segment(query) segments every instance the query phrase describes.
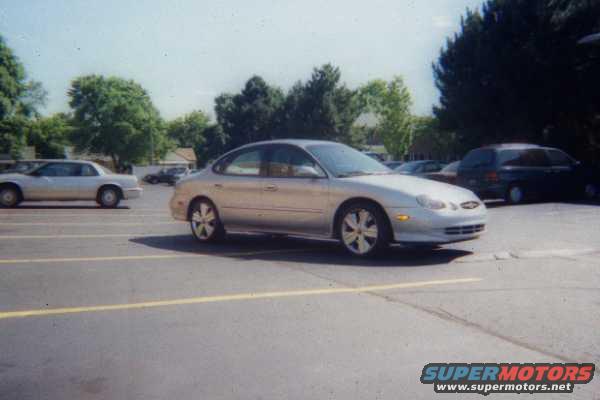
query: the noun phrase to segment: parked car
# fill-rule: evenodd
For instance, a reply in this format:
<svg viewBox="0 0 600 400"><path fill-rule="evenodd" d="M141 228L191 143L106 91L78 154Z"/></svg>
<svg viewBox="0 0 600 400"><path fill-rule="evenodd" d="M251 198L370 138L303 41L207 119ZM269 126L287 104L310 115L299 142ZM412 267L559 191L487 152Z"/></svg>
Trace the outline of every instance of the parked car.
<svg viewBox="0 0 600 400"><path fill-rule="evenodd" d="M394 170L399 167L405 163L402 161L387 161L382 164L386 165L389 168L393 170Z"/></svg>
<svg viewBox="0 0 600 400"><path fill-rule="evenodd" d="M457 184L477 193L482 199L501 198L512 204L517 204L532 199L546 199L564 197L583 197L594 198L598 193L598 175L559 149L539 146L530 144L501 144L475 149L468 153L460 164L457 174Z"/></svg>
<svg viewBox="0 0 600 400"><path fill-rule="evenodd" d="M451 184L456 184L457 174L458 167L461 161L456 161L447 165L438 172L433 172L424 174L423 176L428 179L434 180Z"/></svg>
<svg viewBox="0 0 600 400"><path fill-rule="evenodd" d="M181 168L176 171L170 174L169 173L170 177L166 182L170 185L174 185L180 180L184 177L192 173L192 171L186 168Z"/></svg>
<svg viewBox="0 0 600 400"><path fill-rule="evenodd" d="M8 168L0 172L0 174L17 173L24 173L33 169L47 162L46 160L28 160L26 161L18 161L16 162Z"/></svg>
<svg viewBox="0 0 600 400"><path fill-rule="evenodd" d="M305 140L280 140L247 145L232 151L218 159L212 166L185 178L177 184L170 205L172 215L176 220L189 221L194 237L201 242L209 242L222 238L226 231L259 232L279 234L292 234L339 239L347 251L357 256L368 256L383 250L390 242L439 244L475 239L484 232L486 221L486 207L471 191L438 182L395 174L385 166L362 153L339 143Z"/></svg>
<svg viewBox="0 0 600 400"><path fill-rule="evenodd" d="M395 169L396 172L407 175L423 176L429 173L435 172L439 172L445 165L443 162L434 160L422 160L418 161L405 162L401 165Z"/></svg>
<svg viewBox="0 0 600 400"><path fill-rule="evenodd" d="M166 183L170 183L174 182L175 178L174 177L178 175L187 174L188 169L185 167L172 167L174 168L162 169L156 173L150 174L143 177L143 181L151 184Z"/></svg>
<svg viewBox="0 0 600 400"><path fill-rule="evenodd" d="M44 164L23 174L17 173L0 175L0 207L16 207L21 201L55 201L94 200L103 207L116 207L122 199L132 199L141 196L142 191L135 176L115 174L92 162L80 161L53 161Z"/></svg>
<svg viewBox="0 0 600 400"><path fill-rule="evenodd" d="M375 152L369 151L365 151L364 154L378 161L383 163L385 160L384 156L382 154Z"/></svg>

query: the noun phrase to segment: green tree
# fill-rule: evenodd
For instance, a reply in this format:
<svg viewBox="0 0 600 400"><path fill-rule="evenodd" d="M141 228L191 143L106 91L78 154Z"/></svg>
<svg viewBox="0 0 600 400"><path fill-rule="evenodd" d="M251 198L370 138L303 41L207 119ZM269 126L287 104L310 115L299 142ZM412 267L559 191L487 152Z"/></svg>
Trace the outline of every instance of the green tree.
<svg viewBox="0 0 600 400"><path fill-rule="evenodd" d="M27 141L29 145L35 146L36 152L41 159L65 158L65 147L70 145L69 138L72 133L73 129L70 115L63 113L58 113L48 117L40 117L31 122L27 134Z"/></svg>
<svg viewBox="0 0 600 400"><path fill-rule="evenodd" d="M195 151L198 161L199 166L203 166L210 162L214 161L218 157L224 153L228 148L229 138L221 126L217 124L213 124L206 129L203 134L204 142L200 145L195 147Z"/></svg>
<svg viewBox="0 0 600 400"><path fill-rule="evenodd" d="M377 123L376 130L386 149L395 159L400 159L405 155L411 144L413 139L413 119L410 112L410 108L412 104L411 96L401 77L397 77L389 82L382 80L374 80L361 87L359 90L358 99L361 109L367 112L372 112L377 118Z"/></svg>
<svg viewBox="0 0 600 400"><path fill-rule="evenodd" d="M210 119L203 111L192 111L192 112L167 123L167 136L181 147L191 147L195 148L203 144L205 140L204 135L205 130L210 126Z"/></svg>
<svg viewBox="0 0 600 400"><path fill-rule="evenodd" d="M0 153L9 153L15 158L19 158L22 147L25 143L25 136L28 126L28 121L31 116L37 115L37 107L44 104L46 97L46 93L39 82L27 81L24 67L5 42L4 38L0 34Z"/></svg>
<svg viewBox="0 0 600 400"><path fill-rule="evenodd" d="M341 83L341 73L339 69L330 64L326 64L314 69L310 80L305 83L297 82L288 93L278 122L279 128L276 136L283 137L297 137L338 141L351 144L364 139L353 130L353 125L361 112L355 92Z"/></svg>
<svg viewBox="0 0 600 400"><path fill-rule="evenodd" d="M152 161L165 155L172 146L172 142L166 137L164 124L146 91L136 82L115 77L105 77L97 75L90 75L77 78L72 83L68 93L73 114L73 132L71 139L77 150L103 154L111 157L117 169L122 170L129 164Z"/></svg>
<svg viewBox="0 0 600 400"><path fill-rule="evenodd" d="M598 50L577 45L578 40L586 35L600 31L600 2L585 0L487 0L480 10L468 10L461 23L460 31L448 40L433 68L436 84L441 93L440 105L433 110L443 128L457 132L459 142L467 149L487 143L516 140L555 145L582 156L590 156L586 149L592 145L600 132L600 83Z"/></svg>
<svg viewBox="0 0 600 400"><path fill-rule="evenodd" d="M217 120L228 140L228 148L234 148L244 144L262 140L267 140L272 138L277 125L277 116L283 101L283 94L280 89L269 85L260 76L253 76L246 83L240 94L221 94L215 100L215 109Z"/></svg>

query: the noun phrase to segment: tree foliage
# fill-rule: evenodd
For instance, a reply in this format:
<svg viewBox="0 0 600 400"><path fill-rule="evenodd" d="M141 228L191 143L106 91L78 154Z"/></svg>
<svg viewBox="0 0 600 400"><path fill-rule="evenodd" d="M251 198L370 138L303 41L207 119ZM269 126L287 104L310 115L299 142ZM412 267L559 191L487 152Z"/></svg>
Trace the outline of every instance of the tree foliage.
<svg viewBox="0 0 600 400"><path fill-rule="evenodd" d="M204 143L204 133L210 124L210 119L203 111L197 110L199 111L193 111L185 115L167 123L167 136L171 139L180 147L190 147L194 148Z"/></svg>
<svg viewBox="0 0 600 400"><path fill-rule="evenodd" d="M395 159L400 159L405 155L411 144L413 139L413 119L410 112L410 108L412 104L411 96L401 77L396 77L392 81L388 82L381 80L376 80L369 82L359 89L359 102L361 109L374 113L378 120L376 130L381 138L386 149Z"/></svg>
<svg viewBox="0 0 600 400"><path fill-rule="evenodd" d="M461 23L460 32L448 40L433 68L436 84L441 93L440 105L433 110L443 127L457 132L458 140L466 149L486 143L515 140L536 142L560 146L579 155L585 154L585 148L593 144L599 145L598 134L600 126L600 83L598 49L577 45L578 40L587 35L600 31L600 2L584 0L487 0L480 10L468 10Z"/></svg>
<svg viewBox="0 0 600 400"><path fill-rule="evenodd" d="M63 113L58 113L48 117L40 117L30 123L27 133L27 141L29 145L35 146L36 152L41 159L65 158L65 147L70 145L69 138L72 133L73 129L70 115Z"/></svg>
<svg viewBox="0 0 600 400"><path fill-rule="evenodd" d="M24 67L5 42L0 34L0 153L9 153L15 158L19 158L22 147L25 143L25 137L30 117L37 115L37 107L44 104L46 97L46 93L40 83L27 80Z"/></svg>
<svg viewBox="0 0 600 400"><path fill-rule="evenodd" d="M128 164L152 161L163 156L172 146L165 133L164 124L146 91L134 81L113 77L105 77L97 75L90 75L77 78L73 81L68 93L70 100L69 104L73 110L73 132L71 138L77 150L103 154L111 157L116 167L120 170L124 169Z"/></svg>
<svg viewBox="0 0 600 400"><path fill-rule="evenodd" d="M338 141L351 144L357 140L352 129L354 123L362 111L357 101L356 92L346 87L341 81L341 72L338 68L330 64L326 64L314 69L310 80L305 83L298 82L291 88L286 97L280 120L280 128L277 135L283 137L307 138Z"/></svg>
<svg viewBox="0 0 600 400"><path fill-rule="evenodd" d="M277 122L277 116L283 101L283 94L280 89L269 85L260 76L252 76L239 94L221 94L215 100L215 110L217 117L217 121L228 138L228 148L234 148L252 142L271 139L276 128Z"/></svg>

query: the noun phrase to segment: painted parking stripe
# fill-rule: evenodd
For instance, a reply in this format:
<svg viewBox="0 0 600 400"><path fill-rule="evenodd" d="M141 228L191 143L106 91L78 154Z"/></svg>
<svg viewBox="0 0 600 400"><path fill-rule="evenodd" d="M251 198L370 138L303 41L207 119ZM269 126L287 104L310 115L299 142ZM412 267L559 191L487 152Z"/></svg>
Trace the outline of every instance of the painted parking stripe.
<svg viewBox="0 0 600 400"><path fill-rule="evenodd" d="M87 239L110 238L117 238L140 237L149 237L156 236L156 234L138 234L132 233L130 234L68 234L46 235L0 235L0 241L5 240L13 240L36 239L42 239L46 240L55 239Z"/></svg>
<svg viewBox="0 0 600 400"><path fill-rule="evenodd" d="M150 255L128 256L113 256L91 257L46 258L14 259L0 259L0 264L24 264L47 263L93 262L122 261L157 260L193 258L210 257L247 257L260 255L279 254L291 253L314 252L320 250L313 248L299 248L297 249L282 249L244 252L220 253L201 253L187 254L179 253Z"/></svg>
<svg viewBox="0 0 600 400"><path fill-rule="evenodd" d="M209 296L133 303L106 305L29 310L0 312L0 319L6 319L69 314L140 309L185 305L237 301L293 297L375 292L386 291L396 289L402 289L444 285L471 283L482 281L482 278L462 278L460 279L437 280L356 287L326 288L268 292L256 292L228 295Z"/></svg>
<svg viewBox="0 0 600 400"><path fill-rule="evenodd" d="M183 223L179 221L151 222L137 222L133 223L121 222L91 222L81 223L59 222L7 222L3 221L0 223L4 226L140 226L163 225L178 225Z"/></svg>

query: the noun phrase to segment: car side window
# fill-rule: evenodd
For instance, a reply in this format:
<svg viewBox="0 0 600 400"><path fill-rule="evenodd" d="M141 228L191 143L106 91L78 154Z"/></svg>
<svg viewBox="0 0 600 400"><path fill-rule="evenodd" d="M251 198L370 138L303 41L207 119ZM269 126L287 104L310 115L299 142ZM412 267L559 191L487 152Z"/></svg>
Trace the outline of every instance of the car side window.
<svg viewBox="0 0 600 400"><path fill-rule="evenodd" d="M565 153L559 150L548 150L547 153L550 160L552 166L563 167L569 167L573 165L572 159Z"/></svg>
<svg viewBox="0 0 600 400"><path fill-rule="evenodd" d="M543 149L527 149L522 154L523 166L534 167L546 167L550 165L550 162L546 153Z"/></svg>
<svg viewBox="0 0 600 400"><path fill-rule="evenodd" d="M424 167L424 172L434 172L439 170L438 164L436 163L427 163Z"/></svg>
<svg viewBox="0 0 600 400"><path fill-rule="evenodd" d="M251 176L260 176L261 165L262 161L263 151L262 149L250 149L236 153L224 159L215 166L215 172L228 175Z"/></svg>
<svg viewBox="0 0 600 400"><path fill-rule="evenodd" d="M81 164L81 169L80 174L81 172L81 176L86 177L97 176L98 174L98 172L92 166L87 164L83 164L82 166Z"/></svg>
<svg viewBox="0 0 600 400"><path fill-rule="evenodd" d="M301 150L290 146L277 146L272 150L268 166L268 175L271 177L314 177L316 172L316 176L324 177L325 175L316 162Z"/></svg>
<svg viewBox="0 0 600 400"><path fill-rule="evenodd" d="M481 167L488 166L492 164L494 160L494 151L490 149L477 149L468 153L465 157L461 163L461 168L476 168Z"/></svg>
<svg viewBox="0 0 600 400"><path fill-rule="evenodd" d="M81 164L71 163L52 163L44 166L37 171L36 175L40 176L49 177L73 177L80 176L81 168Z"/></svg>

